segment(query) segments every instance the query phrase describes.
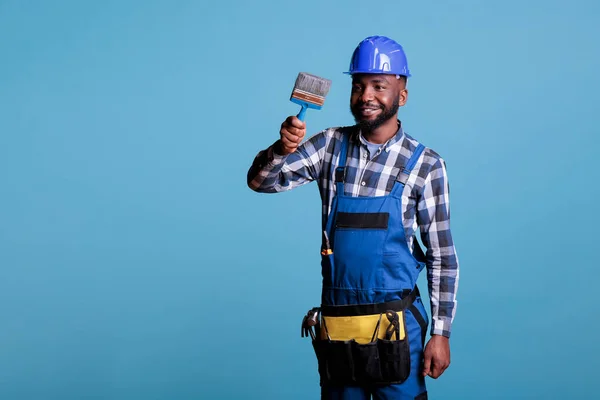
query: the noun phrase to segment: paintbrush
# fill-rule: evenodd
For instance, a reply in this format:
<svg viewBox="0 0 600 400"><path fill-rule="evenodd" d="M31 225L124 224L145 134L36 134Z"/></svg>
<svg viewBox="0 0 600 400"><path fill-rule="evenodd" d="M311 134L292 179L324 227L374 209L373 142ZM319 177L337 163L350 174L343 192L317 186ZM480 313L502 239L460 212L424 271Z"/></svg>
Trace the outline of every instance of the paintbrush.
<svg viewBox="0 0 600 400"><path fill-rule="evenodd" d="M331 81L308 73L300 72L297 77L294 88L291 95L290 101L291 101L302 106L302 108L297 116L303 122L307 108L319 110L322 108L326 96L329 91L331 85Z"/></svg>

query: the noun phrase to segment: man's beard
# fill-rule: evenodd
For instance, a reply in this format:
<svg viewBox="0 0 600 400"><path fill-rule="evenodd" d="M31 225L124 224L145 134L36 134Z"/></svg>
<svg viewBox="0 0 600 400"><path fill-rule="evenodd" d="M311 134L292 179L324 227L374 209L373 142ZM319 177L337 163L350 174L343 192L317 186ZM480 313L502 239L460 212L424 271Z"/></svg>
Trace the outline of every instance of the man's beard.
<svg viewBox="0 0 600 400"><path fill-rule="evenodd" d="M390 108L385 108L382 104L382 112L373 120L360 120L360 107L366 103L360 103L356 104L354 108L351 105L351 112L354 117L358 127L360 128L362 132L368 133L371 132L392 118L396 118L397 113L399 108L399 95Z"/></svg>

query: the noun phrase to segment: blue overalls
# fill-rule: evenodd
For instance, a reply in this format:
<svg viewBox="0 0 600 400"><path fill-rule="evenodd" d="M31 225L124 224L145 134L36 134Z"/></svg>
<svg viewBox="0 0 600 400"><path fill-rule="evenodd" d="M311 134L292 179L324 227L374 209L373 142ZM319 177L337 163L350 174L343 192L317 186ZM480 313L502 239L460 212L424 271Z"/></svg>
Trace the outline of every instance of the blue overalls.
<svg viewBox="0 0 600 400"><path fill-rule="evenodd" d="M423 348L427 324L427 316L416 285L418 276L425 265L423 252L415 240L417 260L409 250L403 225L401 196L407 180L423 150L423 144L417 147L407 164L400 172L389 195L374 197L353 197L343 194L348 137L346 133L341 149L339 163L336 172L336 192L326 227L322 257L323 288L320 311L322 319L317 327L321 333L320 338L312 341L318 360L321 382L322 399L340 400L385 399L427 399L425 383L422 373ZM330 336L326 321L333 325L333 317L346 318L373 314L377 318L376 330L383 329L382 320L396 330L396 339L380 336L375 331L370 342L362 345L353 340L337 340ZM399 311L403 331L385 318L388 310Z"/></svg>

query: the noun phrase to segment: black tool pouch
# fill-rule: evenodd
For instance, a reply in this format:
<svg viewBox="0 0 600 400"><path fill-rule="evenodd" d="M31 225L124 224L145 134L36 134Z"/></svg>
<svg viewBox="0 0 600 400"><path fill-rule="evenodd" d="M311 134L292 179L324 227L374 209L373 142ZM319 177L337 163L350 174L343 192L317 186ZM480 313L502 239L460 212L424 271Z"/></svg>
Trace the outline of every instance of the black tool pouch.
<svg viewBox="0 0 600 400"><path fill-rule="evenodd" d="M409 341L406 334L403 339L383 339L377 338L377 331L373 335L374 339L369 343L359 343L354 340L343 341L339 340L321 339L320 335L316 335L312 342L318 363L318 368L321 380L321 386L330 384L345 386L368 385L379 385L398 384L404 382L410 374L410 354ZM328 329L324 323L324 330Z"/></svg>
<svg viewBox="0 0 600 400"><path fill-rule="evenodd" d="M407 379L410 373L410 351L408 338L407 336L402 340L392 340L378 339L377 346L379 355L382 375L382 381L386 383L402 383Z"/></svg>
<svg viewBox="0 0 600 400"><path fill-rule="evenodd" d="M354 341L314 340L313 346L318 362L318 369L322 384L331 384L344 386L361 385L378 385L399 384L405 381L410 373L410 353L407 338L400 340L391 340L377 339L374 343L360 344Z"/></svg>

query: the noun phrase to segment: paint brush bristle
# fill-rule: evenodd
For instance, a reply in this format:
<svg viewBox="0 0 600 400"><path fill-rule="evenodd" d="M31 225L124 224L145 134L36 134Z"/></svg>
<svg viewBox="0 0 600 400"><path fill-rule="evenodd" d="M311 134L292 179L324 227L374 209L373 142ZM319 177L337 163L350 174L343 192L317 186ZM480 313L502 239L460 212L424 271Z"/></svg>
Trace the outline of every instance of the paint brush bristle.
<svg viewBox="0 0 600 400"><path fill-rule="evenodd" d="M300 90L314 94L319 96L324 97L328 94L331 84L331 80L323 78L311 74L300 72L296 80L295 88Z"/></svg>
<svg viewBox="0 0 600 400"><path fill-rule="evenodd" d="M324 104L325 98L328 93L331 86L331 80L323 78L307 73L302 72L298 74L292 94L291 98L292 100L296 99L316 106L320 108Z"/></svg>

